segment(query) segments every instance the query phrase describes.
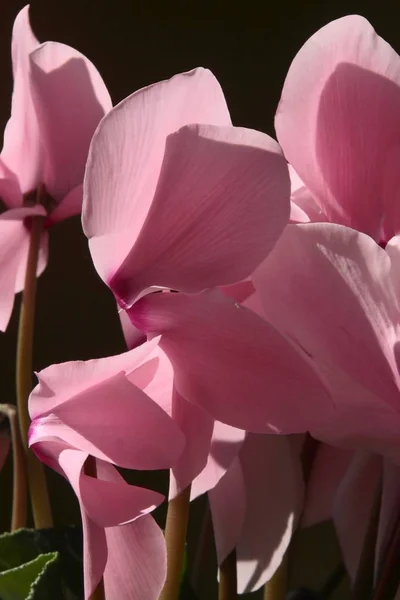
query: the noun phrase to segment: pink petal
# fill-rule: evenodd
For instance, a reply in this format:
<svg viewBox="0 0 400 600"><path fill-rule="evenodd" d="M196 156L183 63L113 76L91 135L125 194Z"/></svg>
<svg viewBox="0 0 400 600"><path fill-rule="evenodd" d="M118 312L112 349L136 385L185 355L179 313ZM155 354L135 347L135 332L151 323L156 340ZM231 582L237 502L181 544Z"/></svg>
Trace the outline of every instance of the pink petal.
<svg viewBox="0 0 400 600"><path fill-rule="evenodd" d="M334 497L341 482L354 455L354 451L340 448L336 448L327 444L319 444L317 453L314 459L309 479L307 483L305 503L301 518L301 527L307 527L322 521L332 519Z"/></svg>
<svg viewBox="0 0 400 600"><path fill-rule="evenodd" d="M30 427L29 442L31 446L39 444L45 445L46 440L57 438L84 452L126 468L143 469L159 469L168 468L176 462L180 455L184 446L184 438L178 427L168 415L140 389L130 383L124 373L119 373L97 385L81 392L69 400L55 407L52 412L34 419Z"/></svg>
<svg viewBox="0 0 400 600"><path fill-rule="evenodd" d="M44 163L43 182L49 192L55 199L60 200L75 187L82 183L90 142L96 128L101 119L112 107L111 98L99 73L92 63L83 55L69 46L54 42L45 42L30 54L31 78L35 104L44 150Z"/></svg>
<svg viewBox="0 0 400 600"><path fill-rule="evenodd" d="M30 416L32 420L48 412L52 411L59 405L80 393L122 372L129 374L139 368L149 360L152 360L152 354L157 346L158 340L154 339L138 348L118 355L85 361L73 361L49 366L36 374L39 382L31 394L29 405ZM155 368L153 375L158 372Z"/></svg>
<svg viewBox="0 0 400 600"><path fill-rule="evenodd" d="M399 407L398 388L399 379L393 349L397 336L396 328L399 318L397 302L390 278L390 260L386 253L370 238L353 230L331 224L289 225L269 257L253 276L253 282L262 299L266 318L282 331L289 334L319 364L326 364L341 370L359 385L394 407Z"/></svg>
<svg viewBox="0 0 400 600"><path fill-rule="evenodd" d="M241 535L236 549L237 557L238 592L243 593L256 590L269 580L279 566L288 546L302 509L304 492L301 466L299 458L293 454L289 441L284 436L248 434L240 453L240 458L247 497L247 509Z"/></svg>
<svg viewBox="0 0 400 600"><path fill-rule="evenodd" d="M247 433L243 430L232 427L218 421L214 421L214 427L211 440L211 446L208 457L206 466L192 483L191 496L192 500L215 487L230 467L238 454Z"/></svg>
<svg viewBox="0 0 400 600"><path fill-rule="evenodd" d="M113 527L105 529L108 551L108 559L104 574L105 593L108 600L158 600L166 575L166 551L164 537L161 530L149 514L129 524L117 527Z"/></svg>
<svg viewBox="0 0 400 600"><path fill-rule="evenodd" d="M0 157L0 198L7 208L14 208L21 207L23 203L23 198L18 180L15 174L9 169Z"/></svg>
<svg viewBox="0 0 400 600"><path fill-rule="evenodd" d="M122 266L114 273L101 273L122 304L129 307L143 290L154 285L192 293L214 286L231 284L246 278L270 251L286 225L289 217L289 199L290 189L286 163L276 142L262 133L241 128L192 125L185 127L168 137L159 182L147 218L140 231L132 231L132 248L126 257L121 256Z"/></svg>
<svg viewBox="0 0 400 600"><path fill-rule="evenodd" d="M89 156L84 189L83 228L89 238L122 231L130 229L133 241L144 224L155 193L164 157L166 137L186 124L199 123L221 125L230 125L230 117L220 85L210 71L199 68L137 91L119 104L104 118L94 137ZM116 246L113 250L118 267L124 257Z"/></svg>
<svg viewBox="0 0 400 600"><path fill-rule="evenodd" d="M331 408L331 401L324 387L305 357L292 346L290 342L269 324L249 310L240 306L217 291L213 291L194 296L170 293L152 294L141 299L131 310L131 317L134 324L147 333L162 333L161 346L171 361L174 369L176 390L187 400L203 408L216 419L232 426L256 432L276 431L293 433L304 431L327 418Z"/></svg>
<svg viewBox="0 0 400 600"><path fill-rule="evenodd" d="M29 21L29 6L27 5L18 14L14 23L12 38L12 55L14 82L11 111L11 116L6 126L4 134L4 143L1 158L9 169L17 176L22 193L25 193L35 188L39 181L41 173L42 150L40 134L31 90L29 54L38 47L39 43L32 32Z"/></svg>
<svg viewBox="0 0 400 600"><path fill-rule="evenodd" d="M81 504L89 518L100 527L112 527L132 521L150 512L163 502L164 496L151 490L127 484L117 472L115 468L96 459L97 469L97 478L91 477L81 473L79 484L79 495Z"/></svg>
<svg viewBox="0 0 400 600"><path fill-rule="evenodd" d="M104 583L107 600L140 600L144 599L157 600L166 577L166 550L164 537L161 530L150 515L145 515L130 523L114 527L107 527L105 531L108 553L108 558L104 573ZM122 478L114 468L97 460L97 474L104 482L113 485L123 485L132 488L124 483ZM155 495L155 493L142 489L140 493L148 492ZM137 492L141 488L133 488Z"/></svg>
<svg viewBox="0 0 400 600"><path fill-rule="evenodd" d="M7 211L0 216L0 331L5 331L12 313L15 292L19 290L19 275L21 267L25 264L29 246L29 229L25 224L24 219L31 216L44 213L43 207L35 207L30 209L20 208L12 209Z"/></svg>
<svg viewBox="0 0 400 600"><path fill-rule="evenodd" d="M370 24L364 18L352 15L333 21L314 34L299 51L290 68L284 86L275 122L278 139L286 156L330 220L351 226L378 238L384 201L382 183L388 155L398 143L400 135L400 59L394 50L376 34Z"/></svg>
<svg viewBox="0 0 400 600"><path fill-rule="evenodd" d="M218 562L220 565L234 548L235 548L240 536L245 518L246 506L246 493L242 470L240 463L237 457L215 487L209 491L209 499L212 518Z"/></svg>
<svg viewBox="0 0 400 600"><path fill-rule="evenodd" d="M118 312L125 341L128 349L134 348L146 341L146 336L132 324L125 310L119 309Z"/></svg>
<svg viewBox="0 0 400 600"><path fill-rule="evenodd" d="M185 446L179 460L171 470L169 496L171 498L175 497L189 485L205 467L210 450L212 433L213 432L214 420L210 415L197 406L188 402L176 392L173 398L172 413L172 417L185 436L186 442Z"/></svg>
<svg viewBox="0 0 400 600"><path fill-rule="evenodd" d="M79 215L81 212L82 207L83 185L81 184L75 187L69 192L66 195L50 214L47 219L46 224L51 225L64 220L72 216Z"/></svg>
<svg viewBox="0 0 400 600"><path fill-rule="evenodd" d="M93 592L102 578L107 560L107 546L105 533L103 528L98 526L89 518L81 501L80 484L84 464L88 455L78 450L65 447L61 450L57 458L63 474L67 478L74 490L80 503L83 531L83 552L84 576L85 600L89 600Z"/></svg>
<svg viewBox="0 0 400 600"><path fill-rule="evenodd" d="M355 456L337 492L334 504L334 520L337 533L345 564L351 578L354 579L360 558L380 478L382 465L380 457L363 452L359 452Z"/></svg>

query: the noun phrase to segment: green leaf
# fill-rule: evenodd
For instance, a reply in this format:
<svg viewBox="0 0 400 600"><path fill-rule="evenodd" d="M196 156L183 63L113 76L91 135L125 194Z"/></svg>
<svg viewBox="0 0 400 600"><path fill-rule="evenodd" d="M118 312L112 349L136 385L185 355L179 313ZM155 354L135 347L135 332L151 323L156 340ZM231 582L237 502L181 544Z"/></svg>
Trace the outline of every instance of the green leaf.
<svg viewBox="0 0 400 600"><path fill-rule="evenodd" d="M14 576L13 572L21 572L29 574L34 573L34 569L42 566L40 573L36 572L36 577L30 581L32 588L23 587L23 600L73 600L83 597L82 533L78 527L65 527L42 530L21 529L15 532L0 535L0 577L8 581ZM0 586L0 600L14 600L13 596L6 596ZM52 556L53 560L43 565L43 556ZM20 582L21 586L25 586L25 579ZM22 596L15 595L16 600Z"/></svg>
<svg viewBox="0 0 400 600"><path fill-rule="evenodd" d="M43 595L43 586L39 594L36 592L42 579L48 579L51 572L56 570L56 565L58 557L58 553L54 553L42 554L30 561L0 573L0 596L2 600L51 600L54 596L47 594ZM48 593L52 594L51 588Z"/></svg>

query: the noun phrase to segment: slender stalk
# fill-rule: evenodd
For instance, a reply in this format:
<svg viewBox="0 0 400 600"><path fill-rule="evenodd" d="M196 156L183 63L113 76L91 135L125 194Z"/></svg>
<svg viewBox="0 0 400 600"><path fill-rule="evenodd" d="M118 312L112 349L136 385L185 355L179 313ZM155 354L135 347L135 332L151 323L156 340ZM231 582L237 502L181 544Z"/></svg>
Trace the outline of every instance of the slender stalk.
<svg viewBox="0 0 400 600"><path fill-rule="evenodd" d="M285 600L287 588L288 562L288 554L286 553L283 558L281 563L270 580L265 584L264 589L264 600Z"/></svg>
<svg viewBox="0 0 400 600"><path fill-rule="evenodd" d="M96 460L93 456L89 456L86 461L84 467L84 473L91 477L97 478L97 469ZM103 577L94 591L91 595L89 600L106 600L105 594L104 583Z"/></svg>
<svg viewBox="0 0 400 600"><path fill-rule="evenodd" d="M343 562L340 562L334 570L330 574L320 590L319 595L322 600L328 600L342 582L346 575L346 570Z"/></svg>
<svg viewBox="0 0 400 600"><path fill-rule="evenodd" d="M367 600L372 597L376 541L378 531L382 489L382 481L380 480L377 487L366 533L359 563L352 592L352 596L353 600Z"/></svg>
<svg viewBox="0 0 400 600"><path fill-rule="evenodd" d="M238 596L237 593L237 576L236 553L234 549L221 564L219 574L219 600L236 600Z"/></svg>
<svg viewBox="0 0 400 600"><path fill-rule="evenodd" d="M159 600L177 600L179 595L182 571L183 567L185 546L190 504L190 492L191 486L188 486L175 498L169 502L167 516L165 532L167 551L167 577L162 591Z"/></svg>
<svg viewBox="0 0 400 600"><path fill-rule="evenodd" d="M34 323L36 291L36 275L43 221L43 216L32 217L30 241L24 287L19 320L17 355L17 398L18 418L22 441L27 457L28 482L34 522L36 529L52 527L52 519L45 475L42 464L28 448L28 432L30 420L28 410L28 400L32 385L32 358ZM40 187L37 193L37 202L40 203L44 188Z"/></svg>
<svg viewBox="0 0 400 600"><path fill-rule="evenodd" d="M13 457L13 495L11 525L11 532L21 528L26 527L27 515L27 492L26 469L24 450L22 445L18 421L18 417L16 409L13 405L5 404L0 404L0 412L7 416L10 424L11 437Z"/></svg>
<svg viewBox="0 0 400 600"><path fill-rule="evenodd" d="M377 585L373 596L373 600L392 600L394 599L399 588L400 580L400 517L399 517L388 547L383 564L379 572Z"/></svg>
<svg viewBox="0 0 400 600"><path fill-rule="evenodd" d="M204 578L204 570L211 549L212 552L213 536L213 529L209 504L208 499L208 494L204 494L204 507L195 555L193 562L191 578L191 582L194 589L198 588Z"/></svg>

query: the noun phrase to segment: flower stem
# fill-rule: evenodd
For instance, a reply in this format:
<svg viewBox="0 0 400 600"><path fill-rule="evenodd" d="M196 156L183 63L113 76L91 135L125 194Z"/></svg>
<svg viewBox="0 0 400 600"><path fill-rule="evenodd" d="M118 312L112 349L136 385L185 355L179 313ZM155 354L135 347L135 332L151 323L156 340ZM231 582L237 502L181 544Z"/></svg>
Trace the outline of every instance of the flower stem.
<svg viewBox="0 0 400 600"><path fill-rule="evenodd" d="M220 566L219 579L219 594L218 596L219 600L237 600L237 576L236 553L234 549L226 558Z"/></svg>
<svg viewBox="0 0 400 600"><path fill-rule="evenodd" d="M17 351L17 398L18 418L22 441L27 459L28 482L34 522L35 528L50 528L52 524L52 518L44 470L42 465L28 447L28 432L30 420L28 410L28 400L32 387L32 358L34 323L36 291L36 275L43 222L44 218L40 216L34 216L31 222L31 232L23 295L20 312ZM37 194L37 202L40 203L43 188L39 186Z"/></svg>
<svg viewBox="0 0 400 600"><path fill-rule="evenodd" d="M165 535L167 550L167 575L165 583L159 598L159 600L177 600L179 595L184 558L185 546L190 504L190 496L191 486L189 485L175 498L169 502L166 522Z"/></svg>
<svg viewBox="0 0 400 600"><path fill-rule="evenodd" d="M89 456L86 460L84 467L84 473L91 477L97 478L97 469L96 460L93 456ZM103 578L102 578L94 591L91 595L89 600L106 600L105 595L104 582Z"/></svg>
<svg viewBox="0 0 400 600"><path fill-rule="evenodd" d="M26 527L27 515L27 493L26 468L24 450L22 445L18 423L18 416L15 406L8 404L0 404L0 412L4 414L9 420L11 435L13 458L13 495L11 525L11 532L21 528Z"/></svg>
<svg viewBox="0 0 400 600"><path fill-rule="evenodd" d="M265 584L264 589L264 600L285 600L287 588L288 555L286 552L281 563L276 571L269 581Z"/></svg>

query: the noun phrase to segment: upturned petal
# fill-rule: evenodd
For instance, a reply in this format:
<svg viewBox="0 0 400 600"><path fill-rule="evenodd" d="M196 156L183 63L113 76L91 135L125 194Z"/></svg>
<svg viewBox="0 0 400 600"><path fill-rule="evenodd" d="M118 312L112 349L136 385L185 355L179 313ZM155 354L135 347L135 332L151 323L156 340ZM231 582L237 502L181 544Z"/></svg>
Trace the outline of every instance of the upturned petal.
<svg viewBox="0 0 400 600"><path fill-rule="evenodd" d="M100 272L123 306L130 306L147 287L158 286L193 293L219 285L227 285L242 280L251 274L256 266L265 258L282 232L289 218L289 181L286 163L276 142L262 133L241 128L192 125L185 127L167 138L164 159L153 201L142 229L131 236L132 248L115 273ZM108 252L114 253L112 239L105 237L95 243L109 245Z"/></svg>
<svg viewBox="0 0 400 600"><path fill-rule="evenodd" d="M348 225L379 239L385 196L396 194L396 188L384 189L383 182L387 175L388 161L395 164L390 157L400 141L400 58L390 45L377 35L366 19L355 14L331 22L312 36L299 51L292 63L285 82L275 121L277 136L285 154L330 221ZM395 176L390 178L392 184L398 184Z"/></svg>
<svg viewBox="0 0 400 600"><path fill-rule="evenodd" d="M66 45L54 42L45 42L30 54L31 85L44 153L43 162L42 180L51 196L60 201L74 188L82 183L90 142L97 126L102 118L112 107L111 98L101 77L94 65L81 53Z"/></svg>
<svg viewBox="0 0 400 600"><path fill-rule="evenodd" d="M254 274L253 281L257 291L262 299L266 318L297 342L318 365L326 365L328 369L335 368L348 376L368 392L397 410L400 406L399 393L399 377L393 348L399 334L400 314L398 302L391 280L391 262L389 256L368 236L338 225L328 224L305 224L301 225L289 225L269 257Z"/></svg>
<svg viewBox="0 0 400 600"><path fill-rule="evenodd" d="M174 369L176 390L187 400L203 408L217 420L232 426L256 432L301 432L326 419L332 407L329 395L304 354L297 351L288 340L269 324L248 309L241 307L230 298L223 296L219 291L210 291L199 295L187 296L183 294L165 293L147 295L135 304L130 312L133 323L145 332L162 334L160 345L170 359Z"/></svg>

